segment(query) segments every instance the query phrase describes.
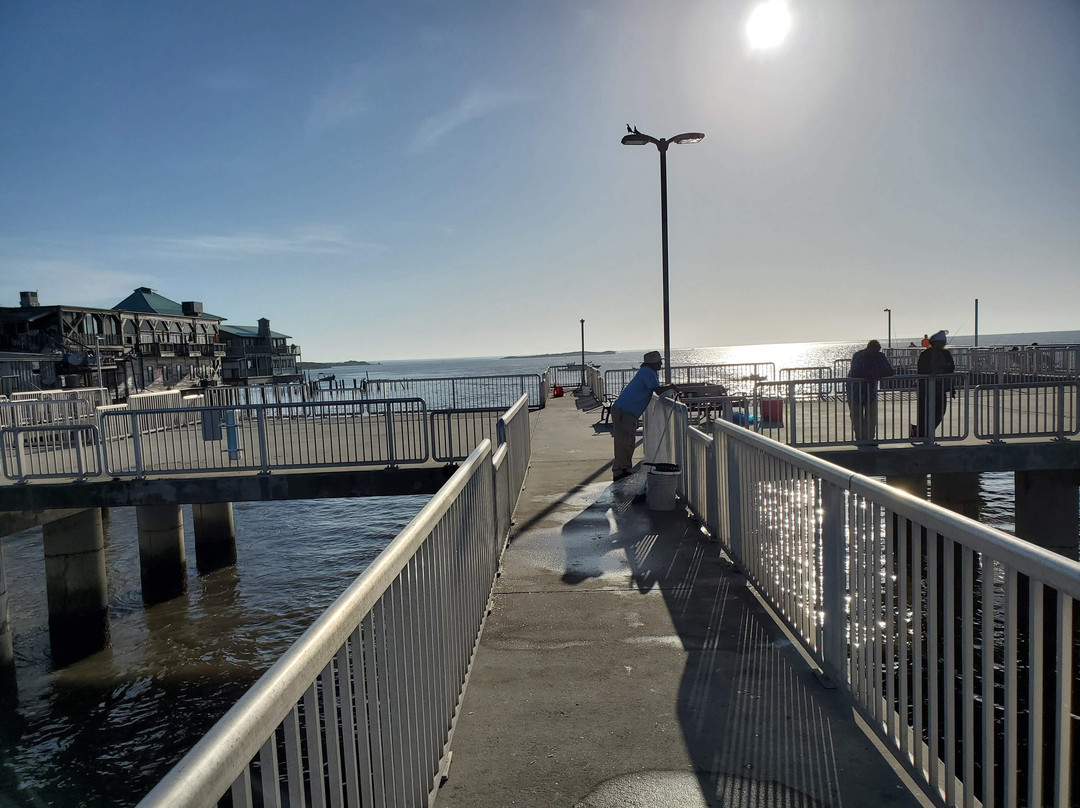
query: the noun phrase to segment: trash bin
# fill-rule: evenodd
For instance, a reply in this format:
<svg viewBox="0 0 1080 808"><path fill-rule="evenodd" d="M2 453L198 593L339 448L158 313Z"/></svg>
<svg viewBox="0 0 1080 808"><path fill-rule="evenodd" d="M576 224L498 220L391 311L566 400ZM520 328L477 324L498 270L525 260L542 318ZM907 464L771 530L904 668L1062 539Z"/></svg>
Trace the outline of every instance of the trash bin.
<svg viewBox="0 0 1080 808"><path fill-rule="evenodd" d="M681 470L677 464L656 464L647 475L647 490L646 499L650 510L659 511L670 511L676 507L676 494Z"/></svg>

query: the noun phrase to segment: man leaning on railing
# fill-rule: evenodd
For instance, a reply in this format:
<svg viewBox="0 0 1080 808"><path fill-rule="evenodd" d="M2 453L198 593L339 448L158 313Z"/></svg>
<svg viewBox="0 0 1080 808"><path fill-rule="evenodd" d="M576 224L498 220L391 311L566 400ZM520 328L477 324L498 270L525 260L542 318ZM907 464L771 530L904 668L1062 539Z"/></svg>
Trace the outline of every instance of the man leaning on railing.
<svg viewBox="0 0 1080 808"><path fill-rule="evenodd" d="M895 371L889 360L882 351L878 340L869 340L866 348L856 352L852 358L849 378L861 380L848 382L849 406L855 440L866 445L876 445L878 380L895 375Z"/></svg>
<svg viewBox="0 0 1080 808"><path fill-rule="evenodd" d="M634 445L638 421L647 408L654 392L660 394L672 389L679 390L675 385L660 385L658 374L663 365L662 355L657 351L650 351L644 355L642 364L634 377L611 406L611 416L614 442L613 481L617 482L632 475Z"/></svg>

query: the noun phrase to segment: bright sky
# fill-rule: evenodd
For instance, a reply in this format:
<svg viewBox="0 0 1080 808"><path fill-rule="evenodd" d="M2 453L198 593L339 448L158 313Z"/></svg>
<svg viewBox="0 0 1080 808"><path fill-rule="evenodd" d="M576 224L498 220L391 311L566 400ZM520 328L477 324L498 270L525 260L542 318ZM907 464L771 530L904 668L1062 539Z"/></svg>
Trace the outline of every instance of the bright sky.
<svg viewBox="0 0 1080 808"><path fill-rule="evenodd" d="M619 145L628 123L657 138L703 130L703 143L672 146L668 154L672 347L885 338L887 306L900 339L943 328L971 334L975 297L980 299L980 333L1080 329L1080 4L1070 0L789 0L793 24L782 45L755 51L746 40L749 0L474 2L159 2L4 0L0 13L0 305L17 306L19 290L38 290L41 303L111 307L141 285L246 326L264 316L301 346L305 360L425 358L575 351L585 317L587 348L601 350L663 344L658 150Z"/></svg>

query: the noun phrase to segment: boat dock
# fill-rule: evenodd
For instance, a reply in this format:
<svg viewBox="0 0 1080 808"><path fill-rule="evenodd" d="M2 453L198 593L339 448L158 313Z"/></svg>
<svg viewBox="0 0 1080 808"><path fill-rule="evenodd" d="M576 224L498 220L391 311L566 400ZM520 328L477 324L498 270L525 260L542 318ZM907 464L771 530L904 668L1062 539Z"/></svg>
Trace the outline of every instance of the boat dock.
<svg viewBox="0 0 1080 808"><path fill-rule="evenodd" d="M594 426L598 411L591 399L556 399L535 416L532 460L451 744L452 764L435 803L439 806L606 806L661 805L912 806L920 804L856 724L849 699L815 672L748 586L746 577L684 511L654 511L634 497L646 480L644 471L613 485L610 480L611 437Z"/></svg>

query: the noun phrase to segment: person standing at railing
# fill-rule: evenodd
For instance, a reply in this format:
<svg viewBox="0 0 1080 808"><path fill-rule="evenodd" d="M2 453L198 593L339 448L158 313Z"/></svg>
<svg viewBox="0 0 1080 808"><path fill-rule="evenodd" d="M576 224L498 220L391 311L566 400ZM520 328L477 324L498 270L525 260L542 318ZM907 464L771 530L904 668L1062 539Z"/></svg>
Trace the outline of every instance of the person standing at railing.
<svg viewBox="0 0 1080 808"><path fill-rule="evenodd" d="M948 331L940 330L930 337L930 347L921 352L917 361L917 373L921 376L930 376L918 380L918 390L917 425L911 425L911 438L927 438L934 434L944 418L946 407L946 394L950 392L954 395L950 378L942 379L934 377L955 373L955 363L951 353L945 348Z"/></svg>
<svg viewBox="0 0 1080 808"><path fill-rule="evenodd" d="M856 441L876 445L878 383L879 379L895 375L895 371L886 355L882 352L880 341L870 340L865 348L855 353L852 358L849 378L861 380L849 382L848 387L849 406L853 429Z"/></svg>
<svg viewBox="0 0 1080 808"><path fill-rule="evenodd" d="M676 385L660 385L658 373L663 367L663 360L659 351L650 351L644 355L642 364L636 374L613 403L610 411L614 442L613 481L617 482L631 475L633 466L633 454L638 421L646 410L654 393L661 394L671 389L678 390Z"/></svg>

